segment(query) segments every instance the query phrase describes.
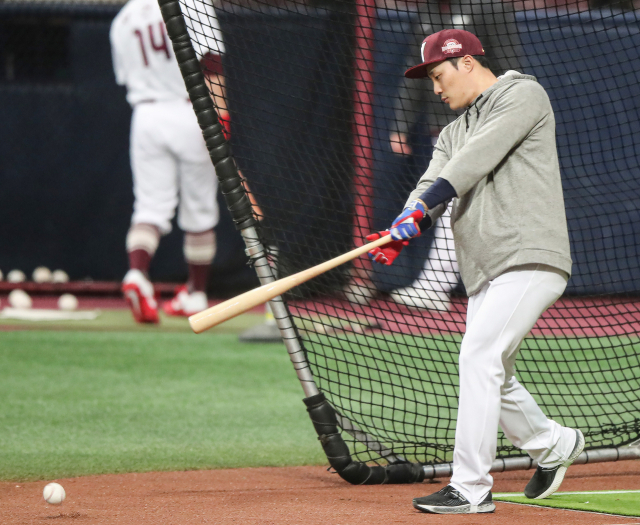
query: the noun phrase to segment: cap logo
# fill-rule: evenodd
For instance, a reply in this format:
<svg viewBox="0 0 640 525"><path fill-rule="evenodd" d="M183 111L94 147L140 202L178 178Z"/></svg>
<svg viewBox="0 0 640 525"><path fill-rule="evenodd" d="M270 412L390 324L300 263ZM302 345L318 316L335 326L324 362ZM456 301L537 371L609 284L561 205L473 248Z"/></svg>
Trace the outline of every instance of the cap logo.
<svg viewBox="0 0 640 525"><path fill-rule="evenodd" d="M424 54L425 47L426 45L426 41L422 43L421 48L421 53L422 61L424 62L426 60Z"/></svg>
<svg viewBox="0 0 640 525"><path fill-rule="evenodd" d="M449 39L444 42L442 49L443 54L453 54L462 51L462 45L457 40L453 39Z"/></svg>

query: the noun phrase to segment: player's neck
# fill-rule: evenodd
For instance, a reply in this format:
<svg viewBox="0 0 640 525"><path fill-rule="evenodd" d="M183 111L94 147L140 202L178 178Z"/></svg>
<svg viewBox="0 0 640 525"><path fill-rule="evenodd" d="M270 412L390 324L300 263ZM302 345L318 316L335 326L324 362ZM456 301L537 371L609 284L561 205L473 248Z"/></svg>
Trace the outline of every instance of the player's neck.
<svg viewBox="0 0 640 525"><path fill-rule="evenodd" d="M482 69L476 73L474 80L473 97L470 101L469 105L474 101L484 92L492 86L498 81L497 77L488 69Z"/></svg>

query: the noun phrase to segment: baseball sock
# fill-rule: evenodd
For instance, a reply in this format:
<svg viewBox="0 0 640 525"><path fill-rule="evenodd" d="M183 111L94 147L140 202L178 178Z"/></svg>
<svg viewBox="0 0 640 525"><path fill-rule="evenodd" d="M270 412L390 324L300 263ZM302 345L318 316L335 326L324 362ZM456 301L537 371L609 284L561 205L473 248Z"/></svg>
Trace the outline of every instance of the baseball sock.
<svg viewBox="0 0 640 525"><path fill-rule="evenodd" d="M136 269L141 271L146 275L148 271L151 260L157 249L160 237L160 232L155 226L148 224L133 224L129 230L126 239L126 248L128 253L130 269Z"/></svg>
<svg viewBox="0 0 640 525"><path fill-rule="evenodd" d="M207 284L210 267L216 252L216 238L214 229L199 233L185 232L184 243L184 249L185 259L188 265L189 275L187 286L189 293L194 292L205 292Z"/></svg>

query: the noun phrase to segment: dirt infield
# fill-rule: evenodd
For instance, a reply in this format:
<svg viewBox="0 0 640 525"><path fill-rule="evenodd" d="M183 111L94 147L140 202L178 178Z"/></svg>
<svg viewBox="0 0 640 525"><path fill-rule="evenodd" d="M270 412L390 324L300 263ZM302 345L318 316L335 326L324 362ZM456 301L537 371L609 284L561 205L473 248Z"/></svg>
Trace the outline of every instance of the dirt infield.
<svg viewBox="0 0 640 525"><path fill-rule="evenodd" d="M230 524L281 524L330 525L446 523L450 525L503 524L578 524L582 525L605 524L640 525L640 518L625 518L591 513L540 508L497 503L497 513L488 515L442 516L421 514L412 508L411 499L440 489L446 481L416 485L388 486L351 486L322 467L294 467L93 476L58 480L67 490L67 500L59 507L46 504L42 498L42 490L46 482L0 483L0 524L20 524L71 523L135 525ZM632 489L640 489L640 461L624 461L616 463L575 466L570 469L562 487L562 491ZM522 491L533 471L496 474L494 492Z"/></svg>

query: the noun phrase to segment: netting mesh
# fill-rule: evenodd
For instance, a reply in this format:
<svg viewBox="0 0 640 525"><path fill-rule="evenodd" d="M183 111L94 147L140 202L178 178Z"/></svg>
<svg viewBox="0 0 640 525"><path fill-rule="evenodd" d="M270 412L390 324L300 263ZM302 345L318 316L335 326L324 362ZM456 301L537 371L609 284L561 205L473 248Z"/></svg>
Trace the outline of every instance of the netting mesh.
<svg viewBox="0 0 640 525"><path fill-rule="evenodd" d="M549 418L584 431L588 448L617 446L637 439L640 429L640 301L639 228L640 168L640 88L636 62L640 47L640 17L632 2L513 2L464 0L447 2L299 1L264 2L224 0L212 6L193 0L181 0L183 14L222 116L228 112L233 153L254 200L262 237L282 277L336 256L361 243L368 232L387 228L429 163L433 142L442 127L457 117L432 93L429 81L403 79L403 70L418 61L419 44L426 35L444 28L464 28L480 36L495 74L514 69L536 76L551 98L557 122L557 137L574 268L565 296L544 314L522 345L516 373ZM451 461L456 419L459 345L464 332L466 297L459 276L448 216L444 216L428 233L413 241L391 267L372 267L366 259L336 269L295 289L285 298L317 384L338 411L374 441L415 462L434 463ZM358 460L379 462L382 458L372 448L343 432ZM522 455L500 434L499 457ZM210 39L224 40L224 53L219 57Z"/></svg>

